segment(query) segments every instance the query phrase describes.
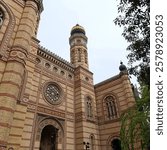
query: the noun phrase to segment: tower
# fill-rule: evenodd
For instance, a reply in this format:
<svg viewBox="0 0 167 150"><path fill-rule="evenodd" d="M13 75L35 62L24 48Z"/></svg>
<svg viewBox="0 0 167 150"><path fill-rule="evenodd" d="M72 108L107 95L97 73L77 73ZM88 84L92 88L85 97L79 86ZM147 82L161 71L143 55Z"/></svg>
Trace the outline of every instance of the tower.
<svg viewBox="0 0 167 150"><path fill-rule="evenodd" d="M22 120L19 124L18 121L12 121L17 118L18 119L21 115L25 113L26 107L22 105L19 105L20 94L22 90L22 86L25 79L25 73L26 69L25 67L27 58L30 52L31 46L33 40L36 36L36 31L40 14L43 9L42 0L26 0L22 1L16 0L15 1L1 0L0 3L0 136L0 150L5 150L9 148L11 144L15 145L15 149L19 149L22 131L23 129L19 129L19 125L23 124L23 119L19 118ZM18 114L14 116L14 112L18 112ZM13 134L15 130L16 134ZM21 116L24 118L24 115ZM14 128L11 127L14 126Z"/></svg>
<svg viewBox="0 0 167 150"><path fill-rule="evenodd" d="M71 30L71 35L69 39L70 46L71 62L75 67L74 74L74 95L75 117L75 129L76 145L76 149L78 149L82 150L87 149L91 145L92 147L96 145L96 150L99 150L98 145L97 147L98 143L97 139L99 139L98 134L98 129L96 125L97 121L96 105L94 89L93 80L93 73L89 71L88 60L87 44L87 40L86 33L83 27L78 24L76 24Z"/></svg>
<svg viewBox="0 0 167 150"><path fill-rule="evenodd" d="M88 61L87 44L87 40L86 33L83 27L78 24L77 24L72 28L71 33L71 35L69 39L70 47L71 63L75 65L75 67L81 66L88 69Z"/></svg>

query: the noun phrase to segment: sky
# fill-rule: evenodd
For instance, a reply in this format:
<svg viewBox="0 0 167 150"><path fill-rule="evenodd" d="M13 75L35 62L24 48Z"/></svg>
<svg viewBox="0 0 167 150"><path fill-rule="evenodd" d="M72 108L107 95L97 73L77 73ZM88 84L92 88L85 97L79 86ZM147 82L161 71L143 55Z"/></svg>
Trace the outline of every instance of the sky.
<svg viewBox="0 0 167 150"><path fill-rule="evenodd" d="M123 28L115 25L113 20L118 16L117 10L118 0L43 0L44 10L41 15L41 18L37 36L40 41L40 44L52 52L65 59L70 62L70 51L69 40L71 28L77 24L78 24L84 27L88 38L88 52L89 70L94 73L94 82L95 84L107 79L118 74L119 74L119 66L121 60L126 66L128 61L126 57L128 53L127 54L126 48L128 44L125 40L122 35ZM132 79L132 82L135 82L135 79Z"/></svg>

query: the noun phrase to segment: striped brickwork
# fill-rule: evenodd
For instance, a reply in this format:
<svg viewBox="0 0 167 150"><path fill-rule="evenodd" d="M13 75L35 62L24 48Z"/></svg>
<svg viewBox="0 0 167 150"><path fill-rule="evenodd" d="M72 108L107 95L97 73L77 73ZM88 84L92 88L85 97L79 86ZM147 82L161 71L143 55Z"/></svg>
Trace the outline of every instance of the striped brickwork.
<svg viewBox="0 0 167 150"><path fill-rule="evenodd" d="M111 141L115 138L119 138L120 126L120 117L121 113L131 106L134 105L134 98L132 90L129 79L127 74L121 72L120 74L110 79L96 85L95 84L95 89L97 105L97 112L99 120L100 143L101 148L105 150L109 150L111 147ZM106 105L104 101L105 97L107 96L110 95L114 97L115 101L116 108L117 112L117 117L110 119L107 118L107 114Z"/></svg>
<svg viewBox="0 0 167 150"><path fill-rule="evenodd" d="M5 150L11 147L15 150L39 150L41 141L41 136L43 129L48 125L52 125L56 130L57 137L56 141L58 150L84 150L85 146L83 142L89 143L93 150L107 150L111 149L111 141L117 137L119 140L120 122L120 115L128 108L134 105L134 100L130 82L127 74L122 72L116 76L100 83L94 86L93 81L93 74L88 70L87 37L84 35L80 35L76 34L71 37L70 49L71 57L71 63L68 62L55 54L40 46L38 39L36 39L36 35L41 11L43 9L41 0L0 0L0 7L4 12L5 18L2 26L0 29L0 150ZM45 91L48 84L51 83L57 85L60 90L60 102L55 104L50 103L45 96ZM114 99L116 105L117 117L111 120L107 118L107 111L104 99L110 94ZM87 98L91 99L91 117L88 110L88 109Z"/></svg>
<svg viewBox="0 0 167 150"><path fill-rule="evenodd" d="M84 150L85 148L83 142L89 142L90 144L90 135L94 135L94 146L96 150L100 149L99 148L99 144L98 139L99 141L98 127L96 109L96 104L94 90L92 73L85 69L81 67L78 67L75 72L75 114L75 122L76 120L75 127L76 145L76 149L79 150ZM92 101L93 111L93 116L91 119L87 117L86 107L86 97L89 96L90 96Z"/></svg>

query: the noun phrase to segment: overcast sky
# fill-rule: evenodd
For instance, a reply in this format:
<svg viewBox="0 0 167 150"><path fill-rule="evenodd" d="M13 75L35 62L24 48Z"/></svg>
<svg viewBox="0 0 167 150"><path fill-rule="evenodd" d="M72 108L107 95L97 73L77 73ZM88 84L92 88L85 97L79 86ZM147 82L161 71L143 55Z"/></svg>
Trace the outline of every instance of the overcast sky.
<svg viewBox="0 0 167 150"><path fill-rule="evenodd" d="M107 79L119 73L120 60L122 60L126 66L127 65L127 61L126 57L127 53L126 51L127 43L121 35L123 29L115 25L113 21L117 16L117 10L118 0L43 0L44 10L41 15L40 24L38 34L38 38L41 42L40 44L49 50L55 53L70 62L70 54L69 39L71 28L78 23L85 28L86 34L88 38L88 50L89 68L94 74L94 82L95 84Z"/></svg>

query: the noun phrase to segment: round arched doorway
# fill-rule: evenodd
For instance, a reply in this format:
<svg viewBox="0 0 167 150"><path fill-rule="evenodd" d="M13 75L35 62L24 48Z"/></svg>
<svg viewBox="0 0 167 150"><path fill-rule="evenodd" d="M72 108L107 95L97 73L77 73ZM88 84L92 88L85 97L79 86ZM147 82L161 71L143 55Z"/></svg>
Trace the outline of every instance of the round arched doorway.
<svg viewBox="0 0 167 150"><path fill-rule="evenodd" d="M113 139L111 142L111 150L121 150L121 141L120 140L116 138L117 139Z"/></svg>
<svg viewBox="0 0 167 150"><path fill-rule="evenodd" d="M58 141L57 143L58 139L58 129L51 125L48 125L44 127L41 134L40 146L40 150L57 150L57 147L58 143L57 145Z"/></svg>

